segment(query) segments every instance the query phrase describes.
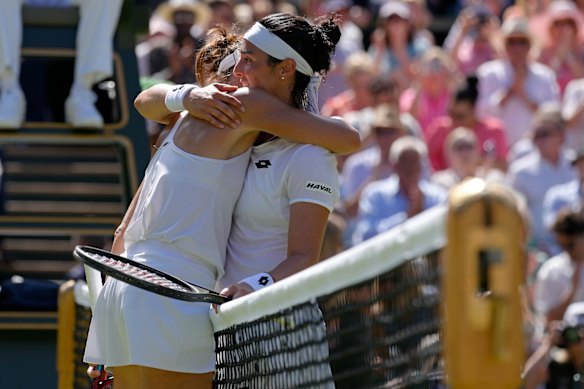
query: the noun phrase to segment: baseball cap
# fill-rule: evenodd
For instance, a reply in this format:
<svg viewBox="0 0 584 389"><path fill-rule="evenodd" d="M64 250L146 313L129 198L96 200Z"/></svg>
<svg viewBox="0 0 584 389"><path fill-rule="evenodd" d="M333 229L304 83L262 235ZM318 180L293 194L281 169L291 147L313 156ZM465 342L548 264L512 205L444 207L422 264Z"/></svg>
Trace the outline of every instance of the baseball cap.
<svg viewBox="0 0 584 389"><path fill-rule="evenodd" d="M408 5L401 1L397 0L390 0L381 7L379 13L379 18L388 18L394 15L398 16L403 19L409 20L411 14Z"/></svg>
<svg viewBox="0 0 584 389"><path fill-rule="evenodd" d="M403 130L405 129L400 119L400 113L398 109L388 104L382 104L376 107L374 117L372 121L371 126L373 128L379 127L380 128L397 128Z"/></svg>
<svg viewBox="0 0 584 389"><path fill-rule="evenodd" d="M577 327L578 326L584 326L584 302L578 302L574 303L571 303L567 308L564 315L563 319L567 326Z"/></svg>
<svg viewBox="0 0 584 389"><path fill-rule="evenodd" d="M507 38L514 37L523 37L531 39L531 34L528 23L527 19L520 17L509 17L502 23L501 30L503 37Z"/></svg>

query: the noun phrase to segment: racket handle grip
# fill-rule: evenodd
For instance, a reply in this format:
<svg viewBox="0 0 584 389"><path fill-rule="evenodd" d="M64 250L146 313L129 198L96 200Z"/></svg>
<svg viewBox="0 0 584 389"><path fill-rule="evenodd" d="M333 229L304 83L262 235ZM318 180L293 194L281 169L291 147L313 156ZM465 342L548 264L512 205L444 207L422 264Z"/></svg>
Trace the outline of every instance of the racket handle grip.
<svg viewBox="0 0 584 389"><path fill-rule="evenodd" d="M100 375L92 380L92 384L91 389L101 389L100 383L104 381L107 377L107 372L104 366L105 365L98 365L94 368L101 373L100 374Z"/></svg>

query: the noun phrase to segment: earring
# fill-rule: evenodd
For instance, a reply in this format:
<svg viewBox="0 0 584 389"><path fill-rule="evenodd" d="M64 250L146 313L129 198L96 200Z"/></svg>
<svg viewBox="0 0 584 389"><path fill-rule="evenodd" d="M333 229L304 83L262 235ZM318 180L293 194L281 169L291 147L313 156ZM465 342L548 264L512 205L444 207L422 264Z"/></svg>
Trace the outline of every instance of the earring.
<svg viewBox="0 0 584 389"><path fill-rule="evenodd" d="M281 79L284 80L286 78L283 76L281 76Z"/></svg>

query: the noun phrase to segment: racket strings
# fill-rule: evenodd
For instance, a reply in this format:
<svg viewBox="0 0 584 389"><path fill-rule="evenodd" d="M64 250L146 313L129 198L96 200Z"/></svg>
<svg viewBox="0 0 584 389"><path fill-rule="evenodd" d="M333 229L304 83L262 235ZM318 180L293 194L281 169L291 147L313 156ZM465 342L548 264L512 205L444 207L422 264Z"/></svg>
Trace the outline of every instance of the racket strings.
<svg viewBox="0 0 584 389"><path fill-rule="evenodd" d="M185 287L184 286L166 278L160 275L119 260L114 259L109 257L93 253L90 253L91 257L98 262L115 269L127 275L150 283L182 292L192 292L192 290Z"/></svg>

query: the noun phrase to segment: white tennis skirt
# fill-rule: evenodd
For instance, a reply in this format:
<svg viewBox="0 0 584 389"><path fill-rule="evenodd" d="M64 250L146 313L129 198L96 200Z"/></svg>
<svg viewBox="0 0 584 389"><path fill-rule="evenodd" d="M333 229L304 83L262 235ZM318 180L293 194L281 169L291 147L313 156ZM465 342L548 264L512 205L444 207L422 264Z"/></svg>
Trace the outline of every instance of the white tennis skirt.
<svg viewBox="0 0 584 389"><path fill-rule="evenodd" d="M138 365L171 371L191 373L204 373L213 371L215 367L215 359L213 331L209 316L210 305L206 303L186 302L158 295L132 286L123 282L108 278L98 298L89 331L84 358L84 362L111 366Z"/></svg>

